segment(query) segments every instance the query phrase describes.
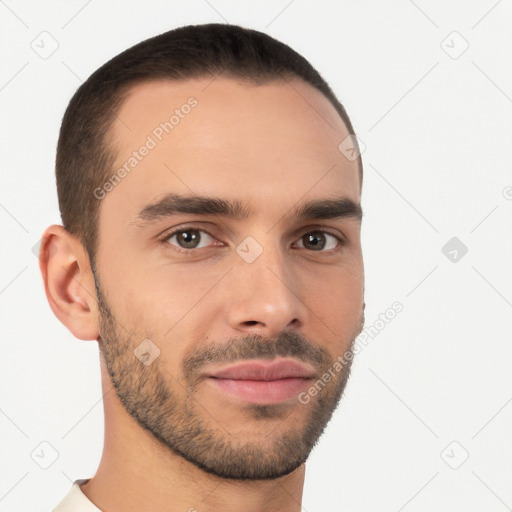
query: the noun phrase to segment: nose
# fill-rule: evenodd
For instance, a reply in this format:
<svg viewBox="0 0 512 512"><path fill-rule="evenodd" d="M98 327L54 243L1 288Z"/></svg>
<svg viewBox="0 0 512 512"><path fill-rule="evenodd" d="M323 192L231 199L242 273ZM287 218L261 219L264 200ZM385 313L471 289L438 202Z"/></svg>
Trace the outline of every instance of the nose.
<svg viewBox="0 0 512 512"><path fill-rule="evenodd" d="M304 291L300 289L300 279L295 275L291 266L286 264L285 257L277 246L275 249L266 248L260 256L253 262L249 263L240 259L230 273L228 297L228 322L231 328L238 331L270 337L274 337L284 330L297 329L303 326L307 321L308 309L303 301Z"/></svg>

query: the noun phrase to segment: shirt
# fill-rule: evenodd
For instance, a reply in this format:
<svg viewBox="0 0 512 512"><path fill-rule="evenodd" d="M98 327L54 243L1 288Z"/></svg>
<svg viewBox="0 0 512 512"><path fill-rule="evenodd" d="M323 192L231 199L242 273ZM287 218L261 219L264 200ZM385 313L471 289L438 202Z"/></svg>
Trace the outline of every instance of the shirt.
<svg viewBox="0 0 512 512"><path fill-rule="evenodd" d="M74 481L73 485L68 493L52 512L103 512L91 502L81 490L80 485L84 484L90 479L80 479Z"/></svg>

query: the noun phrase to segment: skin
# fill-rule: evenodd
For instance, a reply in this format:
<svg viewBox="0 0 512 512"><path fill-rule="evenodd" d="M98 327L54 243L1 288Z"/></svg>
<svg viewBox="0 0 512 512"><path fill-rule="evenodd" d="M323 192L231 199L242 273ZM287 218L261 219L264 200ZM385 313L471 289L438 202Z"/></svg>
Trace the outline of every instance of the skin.
<svg viewBox="0 0 512 512"><path fill-rule="evenodd" d="M123 179L101 201L98 248L94 273L82 243L58 224L48 227L43 238L40 263L48 301L56 315L78 339L99 341L105 421L105 444L98 472L81 489L100 510L155 511L199 510L300 511L307 458L340 400L349 373L350 363L305 405L295 398L273 405L250 404L210 387L203 373L240 360L281 356L309 363L319 378L351 345L363 327L364 279L359 220L350 217L297 222L289 212L303 201L343 196L360 203L360 179L357 161L348 161L337 148L349 133L332 105L321 93L301 81L275 82L257 86L223 78L177 82L161 81L135 85L122 107L109 133L117 155L116 170L144 143L148 134L192 95L199 104ZM180 214L143 226L136 218L141 209L169 192L211 196L243 202L253 212L245 219ZM178 238L161 238L184 225L208 231L193 255L180 254ZM314 251L303 236L324 227L346 240L342 247L329 233L323 251ZM252 236L264 251L249 264L235 250L247 236ZM161 351L152 364L144 365L133 352L147 338Z"/></svg>

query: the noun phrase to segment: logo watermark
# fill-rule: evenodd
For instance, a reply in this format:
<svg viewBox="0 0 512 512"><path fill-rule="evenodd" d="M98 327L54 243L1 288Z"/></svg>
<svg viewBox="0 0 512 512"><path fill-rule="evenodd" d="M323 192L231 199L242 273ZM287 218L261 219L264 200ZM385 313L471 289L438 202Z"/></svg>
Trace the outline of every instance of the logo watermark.
<svg viewBox="0 0 512 512"><path fill-rule="evenodd" d="M152 130L151 134L147 135L144 143L137 150L132 152L132 154L114 174L100 187L95 188L93 194L96 199L101 200L106 197L107 193L113 190L132 170L136 168L143 159L170 133L180 124L198 103L197 98L191 97L180 107L175 109L173 114L167 120L160 123Z"/></svg>
<svg viewBox="0 0 512 512"><path fill-rule="evenodd" d="M352 349L348 349L342 355L338 356L334 363L318 380L305 391L301 392L298 396L298 401L302 404L306 404L310 402L311 398L317 395L335 376L335 374L340 372L353 358L357 354L368 345L369 339L373 339L403 310L403 306L399 301L395 301L385 312L379 314L378 319L368 326L363 329L354 342Z"/></svg>

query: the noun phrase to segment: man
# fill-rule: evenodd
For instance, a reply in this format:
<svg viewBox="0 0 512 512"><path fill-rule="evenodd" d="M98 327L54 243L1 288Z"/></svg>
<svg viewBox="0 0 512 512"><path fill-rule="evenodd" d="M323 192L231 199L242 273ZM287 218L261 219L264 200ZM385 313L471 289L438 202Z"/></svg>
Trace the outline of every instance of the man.
<svg viewBox="0 0 512 512"><path fill-rule="evenodd" d="M260 32L231 25L213 24L183 27L142 42L103 65L77 90L64 115L57 151L56 175L62 224L47 228L41 245L40 264L49 306L78 339L99 341L105 421L104 453L93 478L77 480L55 511L247 511L300 511L306 461L338 405L349 376L353 343L364 323L364 275L360 242L362 165L351 121L329 87L308 62L289 47Z"/></svg>

